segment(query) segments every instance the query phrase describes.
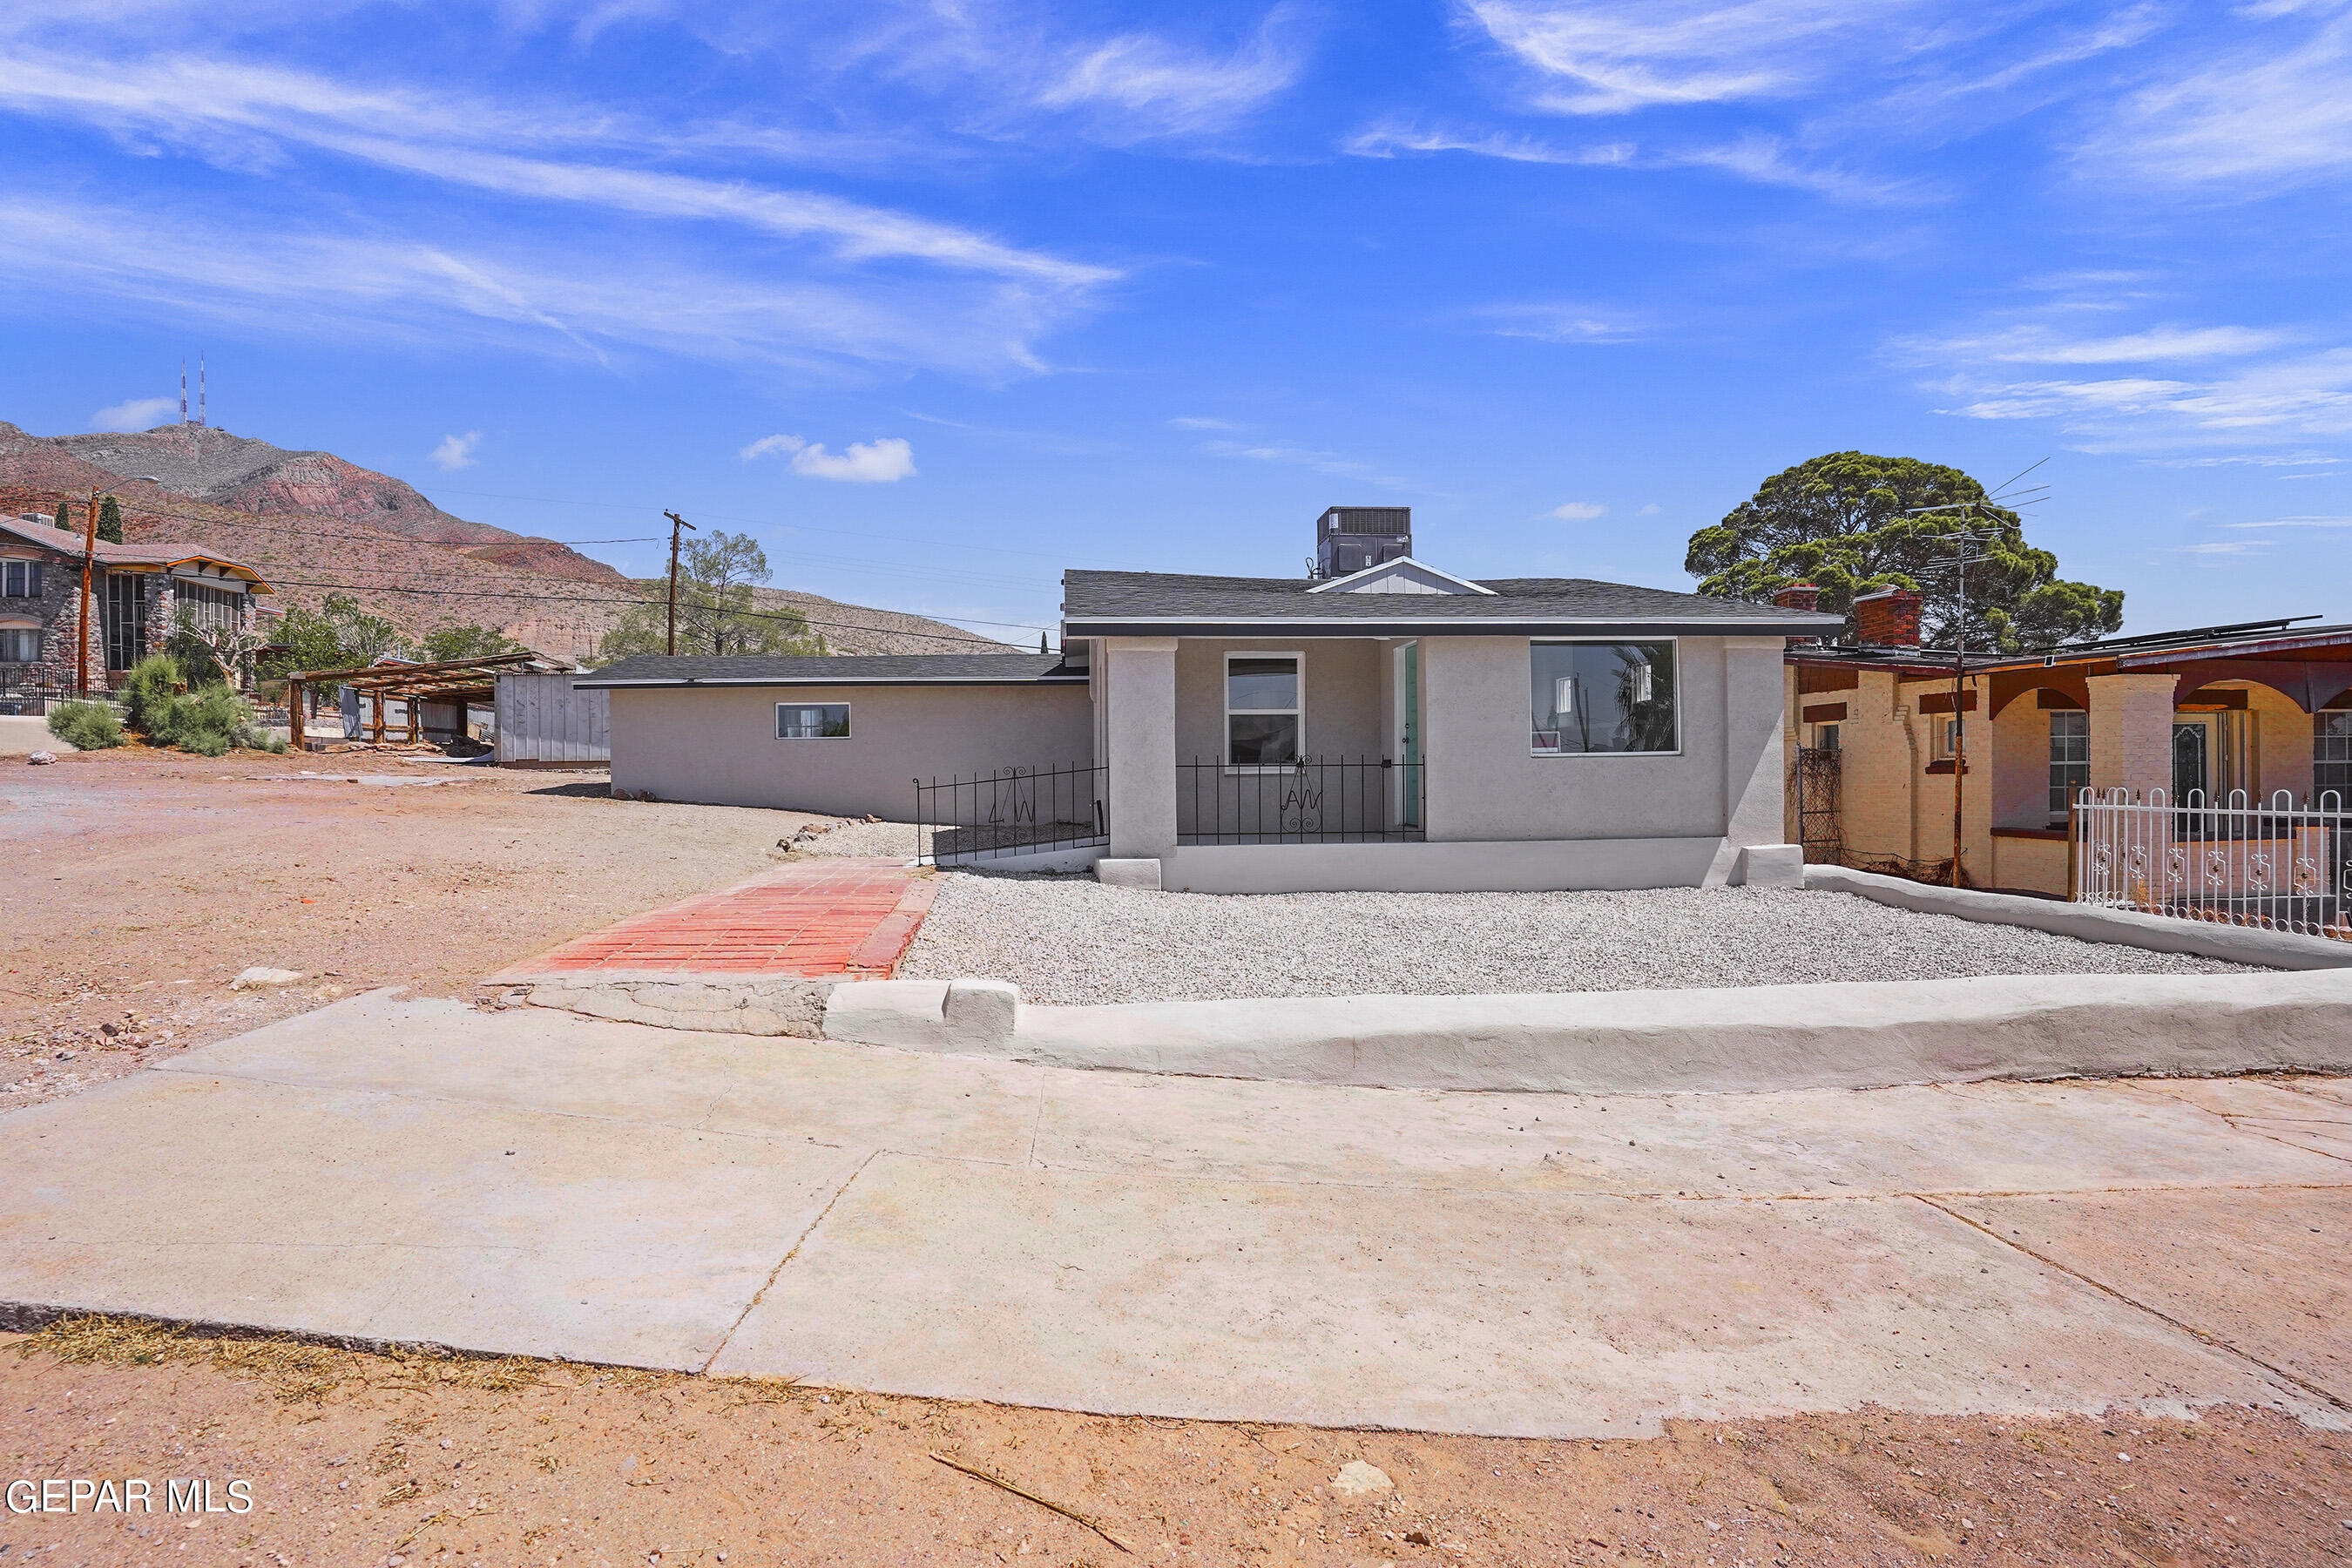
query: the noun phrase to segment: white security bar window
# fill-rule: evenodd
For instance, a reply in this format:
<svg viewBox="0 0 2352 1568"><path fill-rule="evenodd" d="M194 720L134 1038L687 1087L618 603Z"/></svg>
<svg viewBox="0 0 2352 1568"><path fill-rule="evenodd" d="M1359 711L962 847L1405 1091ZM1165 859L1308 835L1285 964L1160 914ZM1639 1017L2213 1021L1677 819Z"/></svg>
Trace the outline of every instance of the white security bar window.
<svg viewBox="0 0 2352 1568"><path fill-rule="evenodd" d="M2065 821L2072 803L2090 781L2089 742L2086 710L2053 710L2049 713L2049 781L2048 813L2053 823Z"/></svg>
<svg viewBox="0 0 2352 1568"><path fill-rule="evenodd" d="M0 596L14 597L40 597L43 591L43 568L41 563L18 560L10 560L0 563Z"/></svg>
<svg viewBox="0 0 2352 1568"><path fill-rule="evenodd" d="M1532 752L1538 755L1674 752L1679 750L1676 692L1675 645L1672 641L1634 643L1540 641L1530 643Z"/></svg>
<svg viewBox="0 0 2352 1568"><path fill-rule="evenodd" d="M1226 764L1236 767L1292 765L1299 760L1303 725L1301 657L1295 654L1227 654L1225 661L1226 701Z"/></svg>
<svg viewBox="0 0 2352 1568"><path fill-rule="evenodd" d="M777 737L782 739L845 738L850 736L850 704L806 704L779 703L777 707Z"/></svg>

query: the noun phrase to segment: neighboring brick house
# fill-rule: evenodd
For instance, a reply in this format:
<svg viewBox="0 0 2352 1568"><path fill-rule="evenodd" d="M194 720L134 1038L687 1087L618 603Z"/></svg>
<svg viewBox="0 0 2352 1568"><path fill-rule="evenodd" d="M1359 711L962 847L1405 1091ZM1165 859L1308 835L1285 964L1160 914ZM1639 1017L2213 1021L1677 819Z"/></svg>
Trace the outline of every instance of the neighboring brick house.
<svg viewBox="0 0 2352 1568"><path fill-rule="evenodd" d="M2126 637L2027 655L1971 654L1957 692L1952 654L1921 647L1919 595L1885 589L1858 600L1852 644L1792 646L1786 658L1784 746L1796 761L1787 798L1787 834L1813 859L1943 878L1949 873L1957 775L1964 878L1974 886L2053 894L2069 892L2069 805L2082 787L2226 801L2235 790L2260 803L2284 792L2296 805L2319 805L2329 792L2352 805L2352 626L2299 627L2285 619ZM1779 596L1785 608L1813 608L1814 592L1800 585Z"/></svg>
<svg viewBox="0 0 2352 1568"><path fill-rule="evenodd" d="M256 596L275 592L258 574L242 564L192 545L115 544L99 541L92 558L91 600L95 616L89 644L90 685L112 685L141 658L163 647L184 609L200 622L252 626ZM84 535L36 514L0 518L0 701L37 704L74 685L80 649L79 616Z"/></svg>

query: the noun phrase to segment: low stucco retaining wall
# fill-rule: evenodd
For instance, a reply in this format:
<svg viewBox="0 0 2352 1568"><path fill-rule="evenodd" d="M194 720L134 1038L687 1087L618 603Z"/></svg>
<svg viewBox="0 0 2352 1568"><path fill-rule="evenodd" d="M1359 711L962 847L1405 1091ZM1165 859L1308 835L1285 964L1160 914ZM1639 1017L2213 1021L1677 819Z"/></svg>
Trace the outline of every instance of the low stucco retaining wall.
<svg viewBox="0 0 2352 1568"><path fill-rule="evenodd" d="M1933 886L1838 867L1808 865L1803 871L1805 887L1852 893L1896 907L1990 923L2015 925L2094 942L2111 942L2281 969L2352 968L2352 944L2322 937L2179 919L2083 904Z"/></svg>
<svg viewBox="0 0 2352 1568"><path fill-rule="evenodd" d="M1504 1091L1622 1092L1855 1088L2001 1078L2217 1074L2276 1069L2352 1070L2352 970L2289 973L2179 976L2032 976L1712 989L1459 996L1376 996L1183 1002L1079 1007L1014 1005L1003 983L954 982L963 1005L950 1008L950 983L898 981L837 986L826 1003L825 1037L1080 1068L1403 1088Z"/></svg>

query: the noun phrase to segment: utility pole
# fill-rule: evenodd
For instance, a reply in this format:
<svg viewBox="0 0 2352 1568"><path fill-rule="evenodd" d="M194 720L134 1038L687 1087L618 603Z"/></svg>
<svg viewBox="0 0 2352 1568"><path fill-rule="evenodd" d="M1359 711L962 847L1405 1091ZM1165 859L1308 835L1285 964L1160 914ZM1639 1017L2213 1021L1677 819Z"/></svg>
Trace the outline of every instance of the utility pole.
<svg viewBox="0 0 2352 1568"><path fill-rule="evenodd" d="M99 510L99 490L93 487L87 500L85 555L80 585L79 624L79 647L76 696L86 700L89 690L89 631L92 603L92 575Z"/></svg>
<svg viewBox="0 0 2352 1568"><path fill-rule="evenodd" d="M667 644L667 653L673 658L676 654L677 592L679 567L680 530L693 530L695 526L687 522L675 511L665 511L664 515L673 523L670 548Z"/></svg>

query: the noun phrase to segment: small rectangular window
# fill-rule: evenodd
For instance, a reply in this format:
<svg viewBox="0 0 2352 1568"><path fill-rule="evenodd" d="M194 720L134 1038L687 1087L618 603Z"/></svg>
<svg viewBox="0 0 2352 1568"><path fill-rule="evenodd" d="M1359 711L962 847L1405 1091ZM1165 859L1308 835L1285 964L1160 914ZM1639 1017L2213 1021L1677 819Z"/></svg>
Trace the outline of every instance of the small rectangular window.
<svg viewBox="0 0 2352 1568"><path fill-rule="evenodd" d="M1226 763L1231 766L1288 766L1299 761L1303 721L1301 659L1297 655L1257 655L1230 654L1226 656Z"/></svg>
<svg viewBox="0 0 2352 1568"><path fill-rule="evenodd" d="M7 628L0 630L0 663L32 663L37 660L39 653L40 633L37 629Z"/></svg>
<svg viewBox="0 0 2352 1568"><path fill-rule="evenodd" d="M1532 752L1538 754L1668 752L1679 750L1674 643L1537 642L1530 644Z"/></svg>
<svg viewBox="0 0 2352 1568"><path fill-rule="evenodd" d="M1841 748L1841 727L1839 723L1832 722L1816 725L1815 743L1816 749L1831 752L1838 752Z"/></svg>
<svg viewBox="0 0 2352 1568"><path fill-rule="evenodd" d="M845 738L850 736L850 704L810 704L779 703L777 707L777 738L782 739Z"/></svg>
<svg viewBox="0 0 2352 1568"><path fill-rule="evenodd" d="M2052 710L2049 715L2049 816L2054 821L2066 819L2072 802L2090 782L2088 712L2078 710Z"/></svg>
<svg viewBox="0 0 2352 1568"><path fill-rule="evenodd" d="M11 560L0 564L0 595L14 597L27 597L27 563L20 560Z"/></svg>

